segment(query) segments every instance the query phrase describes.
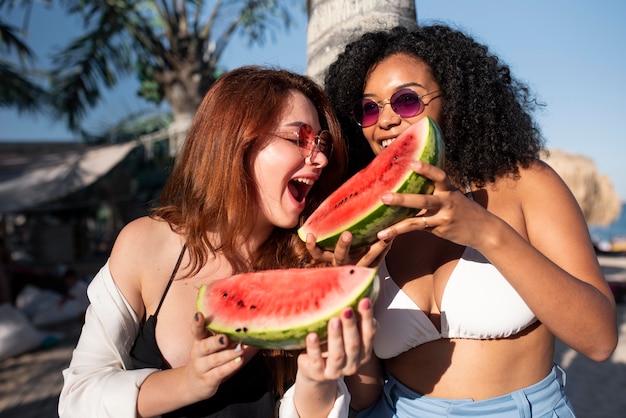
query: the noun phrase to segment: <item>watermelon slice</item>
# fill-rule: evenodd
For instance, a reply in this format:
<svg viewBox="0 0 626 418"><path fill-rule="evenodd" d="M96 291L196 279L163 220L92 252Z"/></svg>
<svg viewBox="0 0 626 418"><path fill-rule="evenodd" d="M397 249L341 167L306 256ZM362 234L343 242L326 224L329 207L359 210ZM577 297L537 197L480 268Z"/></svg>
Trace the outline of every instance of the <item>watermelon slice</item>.
<svg viewBox="0 0 626 418"><path fill-rule="evenodd" d="M268 270L235 275L200 287L197 299L197 310L205 315L207 328L217 333L227 334L234 341L261 348L291 350L305 347L305 335L315 331L323 342L327 336L327 325L330 318L337 316L346 306L356 306L361 298L370 297L374 303L378 290L377 269L351 266L321 268Z"/></svg>
<svg viewBox="0 0 626 418"><path fill-rule="evenodd" d="M420 209L415 209L385 205L381 200L382 193L389 191L399 193L431 194L435 189L432 181L415 173L410 166L411 162L420 160L442 168L444 160L444 148L443 135L439 127L431 118L426 116L403 132L393 143L376 156L368 166L355 174L323 201L298 230L299 237L305 242L308 233L313 233L319 246L325 249L334 249L341 233L346 230L352 231L353 239L351 248L356 249L373 243L377 240L376 235L379 231L417 213Z"/></svg>

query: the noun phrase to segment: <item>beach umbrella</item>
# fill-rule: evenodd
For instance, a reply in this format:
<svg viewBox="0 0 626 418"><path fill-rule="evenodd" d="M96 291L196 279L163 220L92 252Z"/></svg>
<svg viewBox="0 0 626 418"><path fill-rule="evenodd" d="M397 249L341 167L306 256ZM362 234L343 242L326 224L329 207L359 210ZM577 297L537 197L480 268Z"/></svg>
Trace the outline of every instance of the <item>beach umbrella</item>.
<svg viewBox="0 0 626 418"><path fill-rule="evenodd" d="M605 226L611 223L619 217L622 205L619 197L615 191L609 178L598 171L594 162L586 156L568 153L557 149L551 149L546 153L541 154L541 159L547 163L560 175L572 192L582 210L589 226Z"/></svg>

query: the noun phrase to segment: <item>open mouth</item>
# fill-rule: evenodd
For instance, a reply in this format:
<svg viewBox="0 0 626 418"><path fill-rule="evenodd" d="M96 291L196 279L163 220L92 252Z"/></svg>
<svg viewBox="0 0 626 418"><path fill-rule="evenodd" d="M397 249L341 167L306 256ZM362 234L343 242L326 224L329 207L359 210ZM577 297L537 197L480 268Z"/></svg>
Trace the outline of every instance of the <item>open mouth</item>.
<svg viewBox="0 0 626 418"><path fill-rule="evenodd" d="M305 178L296 178L289 181L288 187L289 191L294 198L298 202L302 202L305 198L314 184L313 180Z"/></svg>

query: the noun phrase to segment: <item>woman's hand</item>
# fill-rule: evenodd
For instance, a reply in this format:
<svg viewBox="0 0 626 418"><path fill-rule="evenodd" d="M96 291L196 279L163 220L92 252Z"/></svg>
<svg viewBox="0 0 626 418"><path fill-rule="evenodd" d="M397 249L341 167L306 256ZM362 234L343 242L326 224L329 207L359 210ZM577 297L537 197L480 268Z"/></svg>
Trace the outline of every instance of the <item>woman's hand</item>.
<svg viewBox="0 0 626 418"><path fill-rule="evenodd" d="M354 265L368 267L378 267L391 245L392 240L380 240L369 246L360 248L355 250L351 250L352 234L348 231L344 231L341 235L335 247L334 251L327 251L316 245L316 237L310 233L306 236L306 246L312 257L316 260L331 263L335 266L350 265Z"/></svg>
<svg viewBox="0 0 626 418"><path fill-rule="evenodd" d="M160 415L211 397L217 392L219 385L235 373L256 353L256 349L241 346L229 341L225 335L213 335L205 328L203 315L197 312L191 325L191 330L194 340L191 347L189 360L186 365L172 369L167 369L154 373L147 377L141 386L137 404L138 416L153 416Z"/></svg>
<svg viewBox="0 0 626 418"><path fill-rule="evenodd" d="M241 368L247 361L251 359L258 350L233 343L224 335L213 335L206 329L203 315L199 311L195 316L191 328L194 339L190 354L190 360L187 366L186 376L189 389L197 401L213 396L221 383Z"/></svg>
<svg viewBox="0 0 626 418"><path fill-rule="evenodd" d="M339 317L332 318L328 325L328 340L324 349L317 334L312 333L307 336L306 343L306 352L298 356L298 374L311 380L319 382L338 379L344 376L354 374L360 366L369 360L372 354L373 339L377 329L377 324L373 316L372 304L369 298L363 298L358 305L358 317L352 308L345 308Z"/></svg>
<svg viewBox="0 0 626 418"><path fill-rule="evenodd" d="M324 349L317 334L308 334L306 341L306 352L298 356L298 368L294 396L295 406L299 416L306 417L326 417L333 406L337 395L337 380L345 376L355 374L360 366L371 360L372 354L373 338L376 332L377 325L373 317L371 301L367 298L361 300L358 305L359 319L351 308L344 309L339 317L332 318L328 325L328 340Z"/></svg>
<svg viewBox="0 0 626 418"><path fill-rule="evenodd" d="M459 244L476 248L480 247L480 239L485 236L485 232L489 222L498 219L477 203L468 198L451 184L445 172L439 168L426 163L417 161L412 163L412 167L415 172L432 180L435 186L433 194L386 193L380 198L385 204L422 209L415 217L408 218L378 232L377 237L381 240L390 240L401 234L417 230L426 230L440 237Z"/></svg>

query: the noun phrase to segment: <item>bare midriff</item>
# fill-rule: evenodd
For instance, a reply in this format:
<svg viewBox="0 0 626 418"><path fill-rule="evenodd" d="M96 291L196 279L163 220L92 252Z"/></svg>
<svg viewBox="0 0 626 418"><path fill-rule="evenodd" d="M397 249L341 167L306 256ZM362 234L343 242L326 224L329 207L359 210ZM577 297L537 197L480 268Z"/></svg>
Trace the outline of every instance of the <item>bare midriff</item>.
<svg viewBox="0 0 626 418"><path fill-rule="evenodd" d="M402 383L414 391L431 397L455 399L472 399L476 401L499 396L533 385L547 376L552 368L554 348L551 337L547 339L545 327L536 324L528 330L510 338L494 340L447 339L437 340L421 345L384 362L386 369Z"/></svg>

